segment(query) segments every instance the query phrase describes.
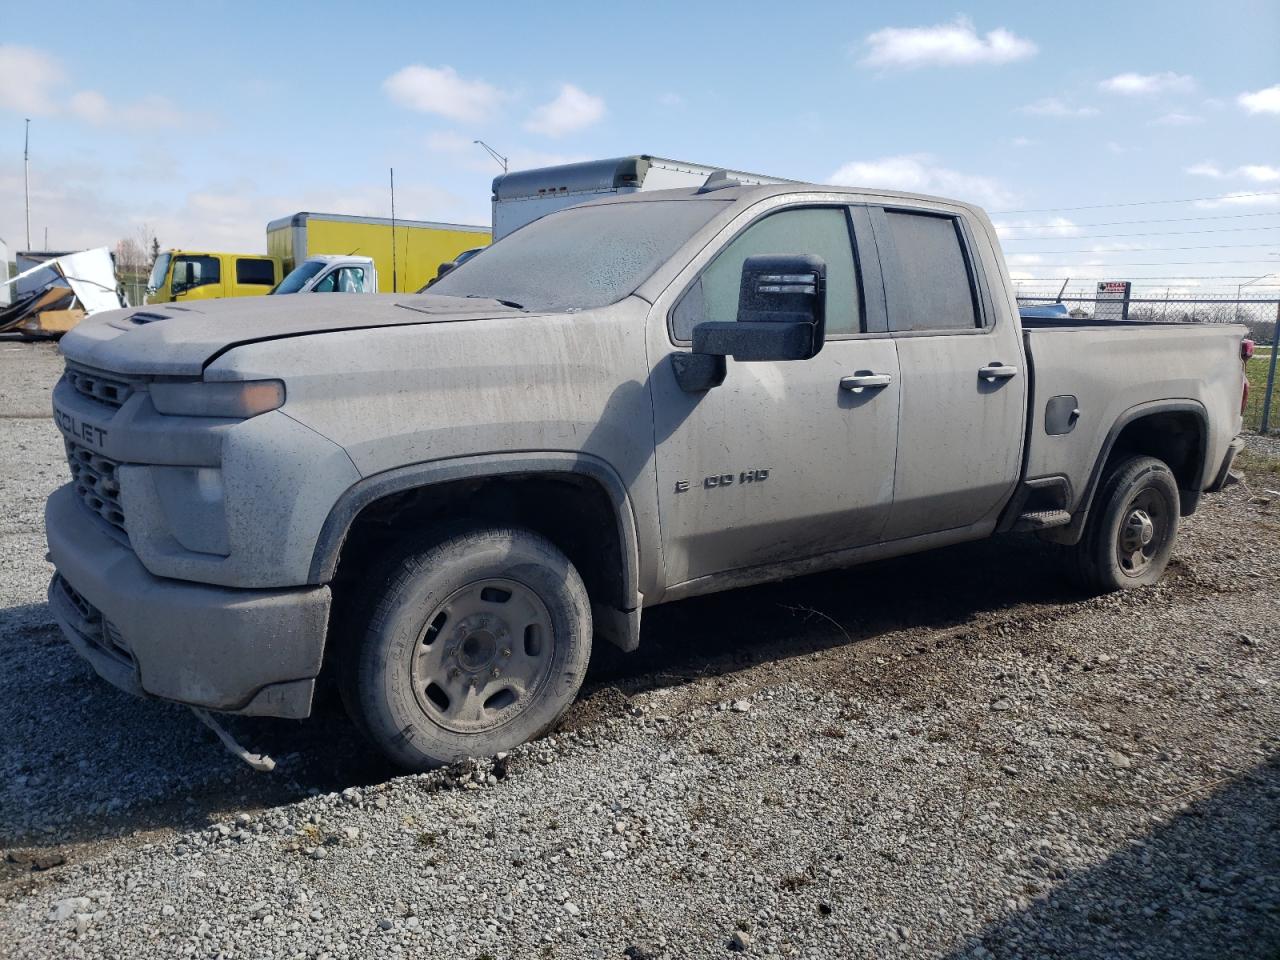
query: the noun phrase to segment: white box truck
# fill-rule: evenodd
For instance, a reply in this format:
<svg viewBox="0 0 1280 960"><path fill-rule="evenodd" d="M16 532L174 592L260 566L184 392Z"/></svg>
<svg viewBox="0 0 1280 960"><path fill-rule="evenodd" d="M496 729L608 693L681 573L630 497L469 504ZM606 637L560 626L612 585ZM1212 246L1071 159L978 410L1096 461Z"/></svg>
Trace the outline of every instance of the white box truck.
<svg viewBox="0 0 1280 960"><path fill-rule="evenodd" d="M745 185L776 184L791 182L785 179L646 155L635 155L618 158L581 162L510 172L494 178L492 202L492 236L494 241L553 211L606 196L703 185L711 176L723 170L726 177Z"/></svg>

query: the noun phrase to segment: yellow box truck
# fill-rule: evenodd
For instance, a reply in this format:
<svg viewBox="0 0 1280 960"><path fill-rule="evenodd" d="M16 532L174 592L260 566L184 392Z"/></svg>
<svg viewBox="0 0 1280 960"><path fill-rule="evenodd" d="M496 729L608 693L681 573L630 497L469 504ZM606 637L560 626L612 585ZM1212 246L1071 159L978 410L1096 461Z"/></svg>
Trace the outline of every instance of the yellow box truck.
<svg viewBox="0 0 1280 960"><path fill-rule="evenodd" d="M393 223L391 219L308 212L301 212L269 222L267 226L267 247L269 255L280 258L287 273L311 256L319 254L358 255L373 258L380 292L416 291L435 278L440 264L454 260L461 252L488 245L491 235L490 227L395 219L394 224L395 248L394 264L392 252Z"/></svg>

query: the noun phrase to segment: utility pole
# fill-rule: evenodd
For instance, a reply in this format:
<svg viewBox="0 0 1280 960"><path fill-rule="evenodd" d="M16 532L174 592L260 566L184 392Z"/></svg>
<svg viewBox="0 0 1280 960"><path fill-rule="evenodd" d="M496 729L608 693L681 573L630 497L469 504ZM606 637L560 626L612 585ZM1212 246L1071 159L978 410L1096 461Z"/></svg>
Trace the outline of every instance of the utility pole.
<svg viewBox="0 0 1280 960"><path fill-rule="evenodd" d="M25 121L24 142L24 192L26 219L26 249L31 250L30 219L29 178L29 126L31 121L28 117Z"/></svg>
<svg viewBox="0 0 1280 960"><path fill-rule="evenodd" d="M390 168L390 189L391 211L391 232L393 280L393 292L398 292L397 267L396 234L395 205L394 188L394 168Z"/></svg>
<svg viewBox="0 0 1280 960"><path fill-rule="evenodd" d="M508 172L508 158L500 154L485 142L478 139L472 143L479 145L497 162L501 165L504 175Z"/></svg>

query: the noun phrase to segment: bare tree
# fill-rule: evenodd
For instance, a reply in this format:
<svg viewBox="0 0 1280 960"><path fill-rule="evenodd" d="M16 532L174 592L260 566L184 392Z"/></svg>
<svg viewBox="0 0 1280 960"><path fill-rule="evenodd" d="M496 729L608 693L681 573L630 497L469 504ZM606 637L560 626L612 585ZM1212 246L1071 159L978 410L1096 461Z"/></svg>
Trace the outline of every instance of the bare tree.
<svg viewBox="0 0 1280 960"><path fill-rule="evenodd" d="M148 271L148 253L132 237L126 237L117 242L114 250L117 273L124 278L132 278Z"/></svg>

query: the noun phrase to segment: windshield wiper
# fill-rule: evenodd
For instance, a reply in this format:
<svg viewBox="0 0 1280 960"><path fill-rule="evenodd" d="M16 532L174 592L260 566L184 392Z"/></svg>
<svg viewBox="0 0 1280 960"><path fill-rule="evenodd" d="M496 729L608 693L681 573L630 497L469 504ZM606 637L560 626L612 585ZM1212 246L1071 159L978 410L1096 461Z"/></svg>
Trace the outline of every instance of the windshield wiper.
<svg viewBox="0 0 1280 960"><path fill-rule="evenodd" d="M470 294L465 296L468 299L481 299L492 300L510 308L522 310L525 309L523 305L514 301L482 295L474 294Z"/></svg>

